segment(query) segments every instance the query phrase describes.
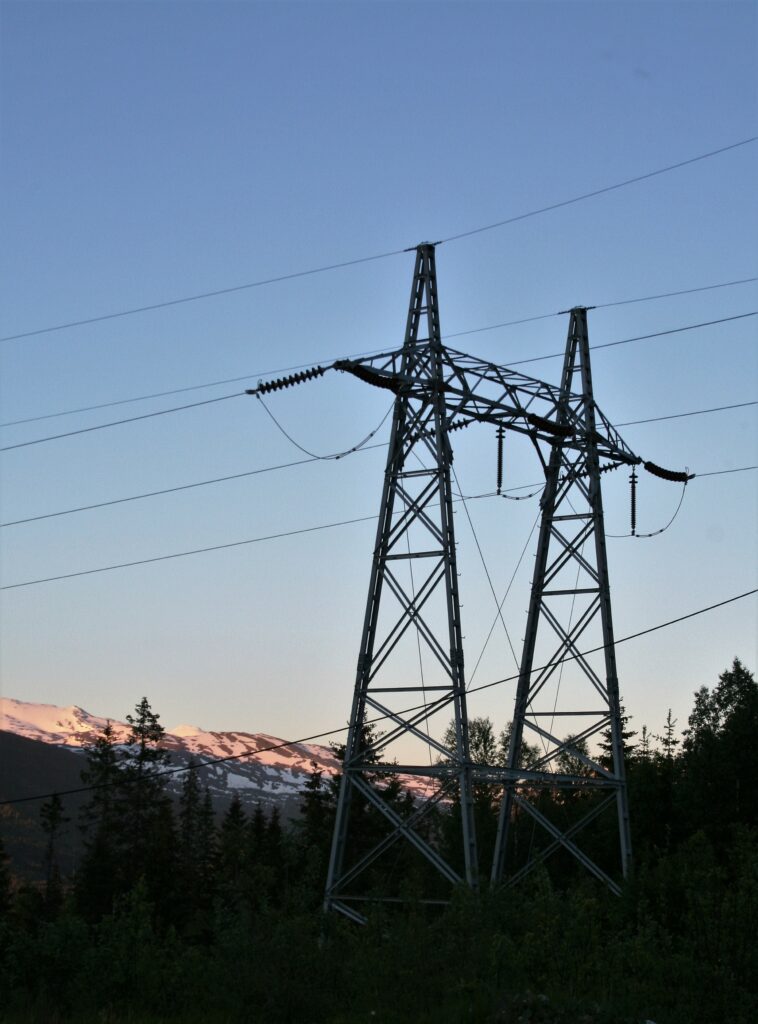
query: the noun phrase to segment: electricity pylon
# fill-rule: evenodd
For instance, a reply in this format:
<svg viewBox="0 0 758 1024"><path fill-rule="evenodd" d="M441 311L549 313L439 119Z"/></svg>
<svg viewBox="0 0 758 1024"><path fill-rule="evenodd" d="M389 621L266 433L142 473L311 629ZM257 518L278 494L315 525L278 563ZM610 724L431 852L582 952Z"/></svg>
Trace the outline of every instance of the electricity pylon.
<svg viewBox="0 0 758 1024"><path fill-rule="evenodd" d="M365 919L353 906L355 882L398 839L407 839L453 886L464 880L417 829L422 820L441 799L455 795L460 800L465 884L477 885L478 869L473 807L451 484L452 453L447 435L442 350L433 245L418 246L404 344L399 356L399 373L406 385L397 391L358 665L324 904L359 922ZM351 863L346 860L351 803L357 798L367 801L387 819L390 829L377 843ZM370 779L398 772L429 778L434 793L405 818ZM401 651L402 641L413 633L418 642L418 660L422 663L422 643L438 666L438 681L427 684L422 668L421 682L408 682L407 660ZM383 757L388 748L409 736L428 749L429 763L398 767ZM453 752L431 736L428 720L444 709L452 710L455 735ZM429 618L435 593L442 598L445 635L439 637ZM366 730L368 715L385 716L391 730L379 738ZM389 622L379 614L382 604L393 606ZM444 779L433 757L445 759ZM396 670L392 664L393 654L399 663Z"/></svg>
<svg viewBox="0 0 758 1024"><path fill-rule="evenodd" d="M472 797L474 783L494 783L505 787L491 880L503 880L511 821L516 809L528 811L549 833L549 844L538 849L538 860L565 848L618 893L618 884L575 844L575 835L611 802L617 805L623 874L629 873L631 853L600 482L601 471L641 463L597 406L593 398L585 308L573 308L560 387L448 348L441 341L434 245L418 245L403 348L360 360L339 360L333 367L395 394L393 420L329 865L324 905L360 923L366 919L354 904L367 899L392 899L368 870L397 843L408 842L451 885L478 886L479 872ZM531 441L545 473L541 533L507 767L476 765L470 761L451 479L452 451L449 432L479 422L525 435ZM546 790L583 794L600 791L580 820L561 829L545 816L533 795ZM460 809L460 869L442 854L430 825L435 807L452 802ZM564 684L560 709L556 692L552 707L537 706L548 697L547 682L560 680L568 658L577 664L596 701L590 709L573 682ZM386 833L361 844L351 830L351 805L372 808L386 822ZM603 669L596 670L577 644L599 613L602 629ZM425 795L400 807L391 780L396 774L425 779ZM558 647L541 668L534 668L539 625L544 622L558 635ZM606 728L611 734L611 768L587 752L586 742ZM525 729L540 738L544 750L531 764L521 765ZM431 720L445 710L454 720L443 740L432 735ZM688 479L647 462L644 467L667 480ZM557 718L574 729L571 737L555 737L553 725ZM411 743L425 756L408 758ZM400 763L390 752L400 746ZM387 732L373 731L379 720Z"/></svg>
<svg viewBox="0 0 758 1024"><path fill-rule="evenodd" d="M561 847L617 893L619 884L577 845L577 835L604 810L616 804L621 872L626 878L631 870L632 855L623 752L622 721L616 665L601 486L598 435L591 371L586 308L576 307L571 312L556 424L567 425L573 417L584 423L584 443L568 446L557 437L551 447L541 502L541 521L508 756L506 778L492 870L492 882L518 879ZM549 836L549 842L524 864L505 872L509 836L516 811L528 814ZM539 795L546 790L563 789L563 800L571 800L581 793L593 793L571 823L556 823L539 805ZM604 732L610 739L610 755L603 763L589 753L588 741ZM521 777L525 733L543 747ZM594 655L585 653L592 622L599 617L601 642ZM534 665L539 632L547 632L546 657Z"/></svg>

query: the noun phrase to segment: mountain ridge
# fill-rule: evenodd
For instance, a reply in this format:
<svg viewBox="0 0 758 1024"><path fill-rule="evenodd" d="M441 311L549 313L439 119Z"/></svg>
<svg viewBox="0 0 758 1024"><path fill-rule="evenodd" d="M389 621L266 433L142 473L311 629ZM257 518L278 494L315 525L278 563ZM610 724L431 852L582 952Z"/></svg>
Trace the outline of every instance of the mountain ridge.
<svg viewBox="0 0 758 1024"><path fill-rule="evenodd" d="M198 726L182 724L164 734L162 745L171 754L171 767L182 769L195 760L200 784L207 787L217 804L223 806L237 793L244 807L249 809L259 803L268 808L275 806L288 818L297 812L302 792L314 771L320 771L326 781L339 775L341 765L331 748L317 744L286 741L267 733L249 733L237 730L221 732L205 730ZM81 757L110 722L116 745L126 747L131 729L127 723L94 715L77 705L60 706L23 701L3 696L0 700L0 730L31 740L67 750ZM414 794L422 789L420 780L412 776L399 776L401 784ZM168 790L176 793L181 789L183 772L178 771L167 776Z"/></svg>
<svg viewBox="0 0 758 1024"><path fill-rule="evenodd" d="M243 804L286 805L299 797L313 770L322 771L325 777L334 777L339 771L339 762L330 748L316 744L290 743L266 733L249 733L237 730L222 732L204 730L198 726L182 724L164 734L162 745L171 755L171 766L177 768L188 766L191 759L198 762L198 774L203 785L208 785L212 796L227 801L237 791ZM62 748L81 755L110 722L116 745L127 746L131 727L125 722L94 715L74 703L64 707L1 697L0 702L0 730L28 739ZM167 776L169 789L180 789L182 772Z"/></svg>

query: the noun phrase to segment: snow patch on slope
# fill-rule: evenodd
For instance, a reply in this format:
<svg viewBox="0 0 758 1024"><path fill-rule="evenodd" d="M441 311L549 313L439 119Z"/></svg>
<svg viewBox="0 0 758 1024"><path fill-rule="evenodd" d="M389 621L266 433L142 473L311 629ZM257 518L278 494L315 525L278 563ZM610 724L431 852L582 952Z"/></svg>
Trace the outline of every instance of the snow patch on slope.
<svg viewBox="0 0 758 1024"><path fill-rule="evenodd" d="M0 728L27 738L58 745L79 746L88 744L108 725L108 719L92 715L75 705L63 708L52 705L24 702L10 698L0 698ZM129 733L128 725L112 721L116 742L125 742Z"/></svg>

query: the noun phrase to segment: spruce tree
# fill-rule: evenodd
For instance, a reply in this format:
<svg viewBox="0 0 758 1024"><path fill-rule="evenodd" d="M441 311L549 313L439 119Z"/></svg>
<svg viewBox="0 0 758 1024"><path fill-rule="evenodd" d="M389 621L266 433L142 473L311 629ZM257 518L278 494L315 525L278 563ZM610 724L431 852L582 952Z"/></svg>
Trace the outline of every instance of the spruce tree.
<svg viewBox="0 0 758 1024"><path fill-rule="evenodd" d="M272 866L276 866L281 860L282 842L283 836L280 813L278 807L274 805L269 817L266 831L265 844L267 860Z"/></svg>
<svg viewBox="0 0 758 1024"><path fill-rule="evenodd" d="M644 762L649 762L652 753L651 746L651 737L649 732L647 726L643 724L640 736L640 742L638 746L637 753L638 759Z"/></svg>
<svg viewBox="0 0 758 1024"><path fill-rule="evenodd" d="M661 744L663 756L669 765L673 762L676 752L676 748L679 744L679 740L674 737L674 730L678 720L672 719L672 712L670 707L668 711L663 734L655 737Z"/></svg>
<svg viewBox="0 0 758 1024"><path fill-rule="evenodd" d="M258 861L263 854L266 834L266 817L260 802L258 802L249 823L249 850L251 859L254 863Z"/></svg>
<svg viewBox="0 0 758 1024"><path fill-rule="evenodd" d="M58 793L54 793L49 800L42 804L40 811L41 826L47 837L44 860L45 884L45 903L48 916L55 916L59 910L63 897L63 892L58 859L58 846L61 830L70 819L64 814L62 801Z"/></svg>
<svg viewBox="0 0 758 1024"><path fill-rule="evenodd" d="M211 793L206 785L204 791L203 800L201 805L198 829L198 839L200 855L200 877L202 890L209 905L213 895L217 850L217 831Z"/></svg>
<svg viewBox="0 0 758 1024"><path fill-rule="evenodd" d="M632 717L626 714L624 705L620 704L621 739L623 755L625 763L632 757L636 748L636 744L628 742L637 735L637 731L626 728ZM610 728L602 733L602 738L599 744L602 754L599 762L606 768L612 768L613 754L612 737Z"/></svg>
<svg viewBox="0 0 758 1024"><path fill-rule="evenodd" d="M690 828L703 828L716 843L722 843L731 826L738 824L758 826L758 789L754 782L758 775L758 748L754 740L758 727L758 687L753 676L736 657L731 668L722 673L712 692L704 685L695 695L695 705L690 715L683 745L681 786L683 810Z"/></svg>
<svg viewBox="0 0 758 1024"><path fill-rule="evenodd" d="M120 823L118 787L122 784L112 725L108 722L91 747L85 748L87 767L80 773L83 784L92 788L88 802L83 806L80 816L80 827L84 839L85 851L76 876L76 894L79 907L88 919L96 920L113 910L114 896L124 888L118 875L121 862L119 836Z"/></svg>
<svg viewBox="0 0 758 1024"><path fill-rule="evenodd" d="M114 743L114 731L109 721L102 733L97 736L93 745L85 748L87 767L80 773L82 782L86 786L91 787L91 795L81 812L81 827L86 839L102 829L110 829L114 822L115 808L117 802L116 789L120 779L117 753Z"/></svg>
<svg viewBox="0 0 758 1024"><path fill-rule="evenodd" d="M121 835L125 854L128 859L133 883L148 872L153 863L157 838L166 839L165 830L168 823L166 813L165 777L162 772L169 760L169 753L160 745L166 731L159 722L160 716L153 712L147 698L143 697L136 707L134 716L128 714L126 719L131 728L128 748L122 754L122 776L124 784L120 789Z"/></svg>
<svg viewBox="0 0 758 1024"><path fill-rule="evenodd" d="M134 715L126 715L131 729L127 747L120 752L120 785L117 789L118 799L117 839L122 891L131 891L141 881L159 919L170 919L174 912L174 893L177 881L176 867L177 843L172 807L166 792L165 769L169 761L169 753L161 744L166 731L144 696L136 706Z"/></svg>
<svg viewBox="0 0 758 1024"><path fill-rule="evenodd" d="M328 855L330 841L334 824L334 801L323 780L323 770L312 760L311 765L312 769L302 795L300 806L300 834L302 843L309 852L309 856L314 856L324 861Z"/></svg>
<svg viewBox="0 0 758 1024"><path fill-rule="evenodd" d="M179 871L185 886L195 888L199 879L201 854L200 845L200 825L202 808L199 783L196 770L196 762L191 758L187 772L183 775L182 788L179 802L178 839Z"/></svg>
<svg viewBox="0 0 758 1024"><path fill-rule="evenodd" d="M188 770L183 774L182 787L179 802L177 858L177 878L181 895L182 916L185 922L194 919L203 901L203 896L201 879L203 854L201 844L201 827L202 805L200 790L195 761L191 758Z"/></svg>
<svg viewBox="0 0 758 1024"><path fill-rule="evenodd" d="M218 850L217 859L220 885L228 896L239 895L243 886L244 877L248 861L246 835L246 818L239 795L236 791L222 821L218 836Z"/></svg>
<svg viewBox="0 0 758 1024"><path fill-rule="evenodd" d="M0 838L0 918L7 913L11 905L11 893L12 889L8 858L5 849L1 835Z"/></svg>

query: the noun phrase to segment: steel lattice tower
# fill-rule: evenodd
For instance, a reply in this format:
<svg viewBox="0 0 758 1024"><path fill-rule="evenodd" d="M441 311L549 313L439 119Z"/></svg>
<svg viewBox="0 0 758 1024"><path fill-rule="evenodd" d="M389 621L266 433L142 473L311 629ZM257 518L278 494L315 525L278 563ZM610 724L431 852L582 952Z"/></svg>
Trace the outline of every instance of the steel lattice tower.
<svg viewBox="0 0 758 1024"><path fill-rule="evenodd" d="M452 504L451 475L452 453L447 435L441 336L433 245L427 244L417 247L412 293L399 369L407 387L397 392L346 748L324 904L358 921L364 917L351 906L351 884L398 839L406 839L452 884L477 885L478 867L474 830L461 627ZM434 785L435 794L405 819L366 778L396 773L398 767L382 757L396 741L410 734L434 755L447 761L445 782ZM421 818L444 797L455 792L461 804L465 880L417 830ZM346 858L351 804L358 795L388 819L390 832L348 868ZM391 658L410 629L424 644L442 670L442 681L433 685L407 683L391 672ZM428 733L428 719L445 708L452 711L455 725L455 771L450 771L451 752ZM427 608L436 590L443 596L448 635L442 640L427 621ZM392 728L380 740L370 741L363 724L370 713L386 716ZM441 773L430 755L428 765L404 766L401 771L438 781ZM379 617L382 603L393 605L388 625ZM408 713L392 706L398 703L416 707ZM412 462L411 454L424 453Z"/></svg>
<svg viewBox="0 0 758 1024"><path fill-rule="evenodd" d="M541 521L508 756L508 774L501 809L492 873L493 883L503 879L510 828L515 811L525 811L550 836L551 842L510 877L516 880L562 846L616 893L619 885L576 843L576 836L609 805L616 804L622 876L630 874L632 853L623 754L623 743L604 526L597 425L591 373L586 308L571 309L557 420L559 426L568 425L571 417L584 421L585 441L578 447L557 441L551 447L541 505ZM594 795L584 813L566 827L560 827L538 808L538 795L546 788L564 790L573 795L592 789ZM604 765L585 750L586 742L602 732L610 736L610 757ZM543 745L541 754L520 777L524 732ZM601 628L601 649L593 657L579 652L588 645L589 627L599 617ZM548 658L535 667L535 651L541 629L549 634ZM564 668L574 670L568 693L558 701ZM561 722L563 737L556 736L555 722ZM570 723L575 731L565 736L565 723ZM573 770L559 769L569 758Z"/></svg>
<svg viewBox="0 0 758 1024"><path fill-rule="evenodd" d="M476 782L504 787L491 877L493 883L514 881L555 851L565 849L615 892L621 891L613 876L577 845L576 837L607 808L616 805L622 876L630 873L631 849L600 480L602 471L641 463L594 402L585 307L572 308L561 383L558 387L448 348L441 342L434 245L418 245L403 348L360 360L339 360L333 367L395 394L394 411L324 902L355 921L366 920L354 904L364 899L394 899L369 881L379 859L405 842L431 863L448 886L477 887L479 871L472 790ZM529 438L545 472L540 531L507 767L473 764L470 759L451 479L452 452L448 432L482 422ZM514 870L508 849L515 814L527 813L548 836L534 856ZM443 856L432 826L434 811L443 802L459 808L462 869ZM350 820L358 805L384 821L385 833L356 845ZM426 780L425 796L400 806L391 785L395 773ZM574 820L557 825L540 807L540 793L559 791ZM430 720L444 711L453 718L445 743L432 735ZM601 760L587 752L586 742L610 734L610 758ZM594 657L587 653L588 627L599 622L601 636ZM537 737L543 750L524 765L525 736ZM664 479L686 481L688 477L645 462L645 468ZM407 645L411 645L420 681L412 682ZM404 752L412 740L425 757L408 760ZM546 638L552 638L545 658L534 666ZM390 756L398 742L404 755L400 762ZM287 379L265 387L290 386ZM373 731L380 720L386 733Z"/></svg>

